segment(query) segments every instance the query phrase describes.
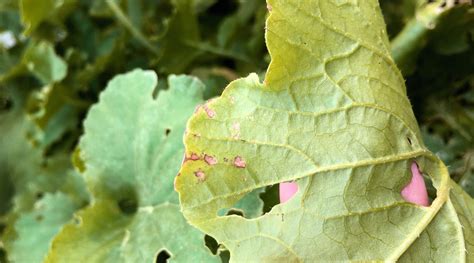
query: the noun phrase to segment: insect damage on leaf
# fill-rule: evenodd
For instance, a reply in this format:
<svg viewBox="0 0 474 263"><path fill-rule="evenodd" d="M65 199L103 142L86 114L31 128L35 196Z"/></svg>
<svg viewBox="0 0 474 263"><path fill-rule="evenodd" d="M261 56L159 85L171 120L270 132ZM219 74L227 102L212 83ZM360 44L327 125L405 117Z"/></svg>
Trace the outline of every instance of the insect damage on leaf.
<svg viewBox="0 0 474 263"><path fill-rule="evenodd" d="M230 83L221 96L212 102L212 115L205 110L192 116L187 125L188 133L184 139L187 153L202 152L224 160L223 164L211 166L204 162L184 162L176 182L182 211L188 221L229 249L232 262L259 261L409 261L413 258L429 258L436 261L457 260L461 261L474 254L472 247L466 245L466 240L472 240L472 226L461 225L462 211L452 203L459 193L449 192L452 183L443 163L425 147L406 92L404 79L390 56L390 47L377 0L359 1L307 0L300 1L270 0L271 12L266 25L266 43L272 59L263 83L253 74ZM286 182L296 182L298 189L291 201L273 206L269 212L251 219L220 213L236 206L247 194L257 189ZM429 207L407 197L405 188L413 178L420 183L421 174L412 173L411 166L415 161L431 180L438 193ZM207 176L205 181L196 181L196 171L201 171ZM473 203L472 199L465 199L467 208Z"/></svg>

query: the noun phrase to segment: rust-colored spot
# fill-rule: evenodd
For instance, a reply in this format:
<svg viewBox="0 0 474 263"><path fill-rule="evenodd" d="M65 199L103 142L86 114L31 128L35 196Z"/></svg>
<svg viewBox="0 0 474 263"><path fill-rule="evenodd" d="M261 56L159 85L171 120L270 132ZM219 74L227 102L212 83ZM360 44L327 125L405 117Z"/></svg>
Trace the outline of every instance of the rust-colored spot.
<svg viewBox="0 0 474 263"><path fill-rule="evenodd" d="M238 168L244 168L246 167L246 163L244 159L242 157L238 156L236 157L235 157L234 161L234 165Z"/></svg>
<svg viewBox="0 0 474 263"><path fill-rule="evenodd" d="M183 164L188 161L196 161L200 159L198 155L194 153L193 153L189 156L185 156L182 163Z"/></svg>
<svg viewBox="0 0 474 263"><path fill-rule="evenodd" d="M205 162L209 165L215 165L217 163L217 159L212 156L206 154L204 157Z"/></svg>
<svg viewBox="0 0 474 263"><path fill-rule="evenodd" d="M197 170L199 171L194 172L194 174L198 179L200 181L204 181L205 179L205 173L201 170Z"/></svg>

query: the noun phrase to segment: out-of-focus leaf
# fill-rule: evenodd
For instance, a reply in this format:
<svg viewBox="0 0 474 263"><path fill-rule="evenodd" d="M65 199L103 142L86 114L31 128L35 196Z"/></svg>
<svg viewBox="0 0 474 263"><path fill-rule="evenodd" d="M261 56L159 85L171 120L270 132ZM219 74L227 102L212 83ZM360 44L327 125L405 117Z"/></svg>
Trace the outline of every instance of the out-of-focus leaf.
<svg viewBox="0 0 474 263"><path fill-rule="evenodd" d="M204 95L204 99L210 99L214 97L219 96L222 92L224 88L229 82L234 80L238 78L236 74L230 70L225 68L197 68L192 71L192 75L197 76L205 85Z"/></svg>
<svg viewBox="0 0 474 263"><path fill-rule="evenodd" d="M84 175L96 203L77 214L77 221L66 226L55 239L52 249L48 256L48 262L65 262L81 260L85 254L90 255L88 262L152 262L161 250L166 249L171 255L172 260L185 262L190 260L208 262L217 260L204 245L204 235L187 224L180 212L176 194L173 190L173 179L182 160L184 150L181 142L186 120L192 113L196 105L202 101L203 86L197 79L183 76L170 76L169 81L169 90L159 92L155 100L153 96L157 82L155 74L151 71L136 70L114 78L100 97L100 102L91 108L84 124L86 133L82 138L79 146L82 159L85 164Z"/></svg>
<svg viewBox="0 0 474 263"><path fill-rule="evenodd" d="M202 52L196 47L199 42L200 44L200 36L199 29L193 3L195 1L189 0L172 0L174 7L172 16L168 21L166 33L160 42L160 49L159 72L178 73L183 72L190 63Z"/></svg>
<svg viewBox="0 0 474 263"><path fill-rule="evenodd" d="M67 65L63 59L55 53L54 47L50 43L46 42L41 42L37 43L34 43L29 46L25 52L22 63L27 67L29 71L37 77L42 83L46 85L52 83L60 81L66 76L67 72Z"/></svg>
<svg viewBox="0 0 474 263"><path fill-rule="evenodd" d="M471 34L471 29L474 25L474 6L467 4L462 4L451 6L446 5L443 1L435 1L421 5L416 12L416 15L410 20L406 24L399 34L392 40L392 54L397 64L405 76L411 75L415 70L416 63L420 52L428 44L434 47L435 50L441 54L453 54L468 50L469 44L469 39Z"/></svg>
<svg viewBox="0 0 474 263"><path fill-rule="evenodd" d="M435 261L473 261L474 249L470 244L473 237L471 221L464 228L460 221L472 208L474 201L462 192L465 203L455 208L460 192L450 190L452 182L444 164L424 146L418 126L406 94L405 82L390 55L390 47L377 1L333 1L325 0L299 1L269 0L271 13L267 21L266 40L272 59L263 83L254 75L231 82L220 98L206 104L190 118L185 138L186 156L203 157L184 162L176 182L183 213L190 223L212 236L230 250L231 262L264 261L408 261L415 256ZM273 207L271 211L257 218L249 219L237 215L219 216L219 211L232 207L254 189L296 180L299 190L291 200ZM436 197L428 208L406 202L399 193L411 178L410 167L415 160L437 190ZM212 162L207 161L206 156L212 156Z"/></svg>
<svg viewBox="0 0 474 263"><path fill-rule="evenodd" d="M45 21L54 22L59 22L71 11L75 4L77 0L20 0L20 5L21 15L22 21L25 27L24 33L29 36L41 23Z"/></svg>
<svg viewBox="0 0 474 263"><path fill-rule="evenodd" d="M70 89L59 84L54 84L52 85L45 86L39 91L32 93L28 105L28 112L31 119L37 126L37 132L32 134L33 143L45 151L48 151L49 147L54 143L56 143L68 132L73 132L78 124L78 110L74 103L76 103L72 98Z"/></svg>
<svg viewBox="0 0 474 263"><path fill-rule="evenodd" d="M59 231L63 225L72 219L73 212L79 207L67 195L58 192L53 194L47 194L35 204L33 210L21 214L15 223L14 227L18 238L11 243L6 244L9 260L13 262L25 262L38 263L42 262L49 249L52 239Z"/></svg>

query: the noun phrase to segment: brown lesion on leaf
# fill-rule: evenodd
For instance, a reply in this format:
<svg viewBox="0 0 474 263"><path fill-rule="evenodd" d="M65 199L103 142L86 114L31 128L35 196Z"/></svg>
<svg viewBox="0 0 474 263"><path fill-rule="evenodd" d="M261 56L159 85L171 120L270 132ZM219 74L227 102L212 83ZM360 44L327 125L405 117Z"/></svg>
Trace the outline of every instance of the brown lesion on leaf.
<svg viewBox="0 0 474 263"><path fill-rule="evenodd" d="M236 156L234 160L234 166L238 168L244 168L246 167L246 163L244 159L242 157L238 156Z"/></svg>
<svg viewBox="0 0 474 263"><path fill-rule="evenodd" d="M185 155L183 160L182 164L186 163L188 161L196 161L200 159L199 155L196 154L196 153L192 153L188 156Z"/></svg>

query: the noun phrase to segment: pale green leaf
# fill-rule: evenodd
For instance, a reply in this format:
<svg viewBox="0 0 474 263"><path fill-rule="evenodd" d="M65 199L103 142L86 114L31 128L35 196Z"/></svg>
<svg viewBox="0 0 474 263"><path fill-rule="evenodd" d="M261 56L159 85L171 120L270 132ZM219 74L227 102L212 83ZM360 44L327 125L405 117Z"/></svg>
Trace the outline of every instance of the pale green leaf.
<svg viewBox="0 0 474 263"><path fill-rule="evenodd" d="M23 63L31 73L35 76L44 84L48 84L61 81L66 76L67 72L67 65L61 57L57 55L54 49L53 45L48 42L40 42L32 44L28 47L24 54Z"/></svg>
<svg viewBox="0 0 474 263"><path fill-rule="evenodd" d="M179 262L188 262L192 259L198 262L212 262L218 259L204 246L204 235L186 223L179 210L178 199L173 187L173 181L183 157L184 149L182 142L186 119L191 115L196 105L202 101L203 86L197 79L184 76L169 76L169 90L159 92L157 98L153 98L158 77L151 71L135 70L129 73L114 78L101 95L99 103L92 107L84 123L85 133L79 145L82 160L85 165L84 176L95 199L94 204L77 214L77 220L67 225L55 239L53 247L48 256L48 262L69 262L82 259L86 255L90 255L87 262L153 262L160 251L166 249L171 255L170 259Z"/></svg>
<svg viewBox="0 0 474 263"><path fill-rule="evenodd" d="M297 1L271 0L269 4L270 14L266 27L266 41L272 59L263 84L254 73L246 78L234 81L226 88L221 97L206 104L189 120L185 140L187 160L183 165L176 182L183 213L190 223L212 236L229 250L232 262L368 261L391 261L408 258L412 246L428 248L429 256L434 261L463 261L467 255L474 253L466 243L472 236L472 232L463 231L460 208L470 211L472 199L464 195L466 201L457 207L453 205L460 193L450 191L451 184L447 170L442 162L423 145L419 129L407 97L403 78L390 55L390 47L377 0L315 0ZM300 191L288 202L274 206L270 212L253 220L236 215L220 216L219 211L232 207L253 190L283 182L296 180ZM416 160L424 174L429 177L437 191L437 196L429 208L405 202L400 193L411 177L410 166ZM436 247L421 237L427 235L436 240ZM215 160L209 164L205 156L210 156Z"/></svg>
<svg viewBox="0 0 474 263"><path fill-rule="evenodd" d="M49 249L50 243L52 239L59 231L63 224L67 223L71 219L74 212L78 207L69 196L59 192L54 194L47 194L35 204L33 210L20 215L15 224L15 230L18 238L10 243L6 243L12 247L7 247L9 259L13 262L43 262L43 259Z"/></svg>

